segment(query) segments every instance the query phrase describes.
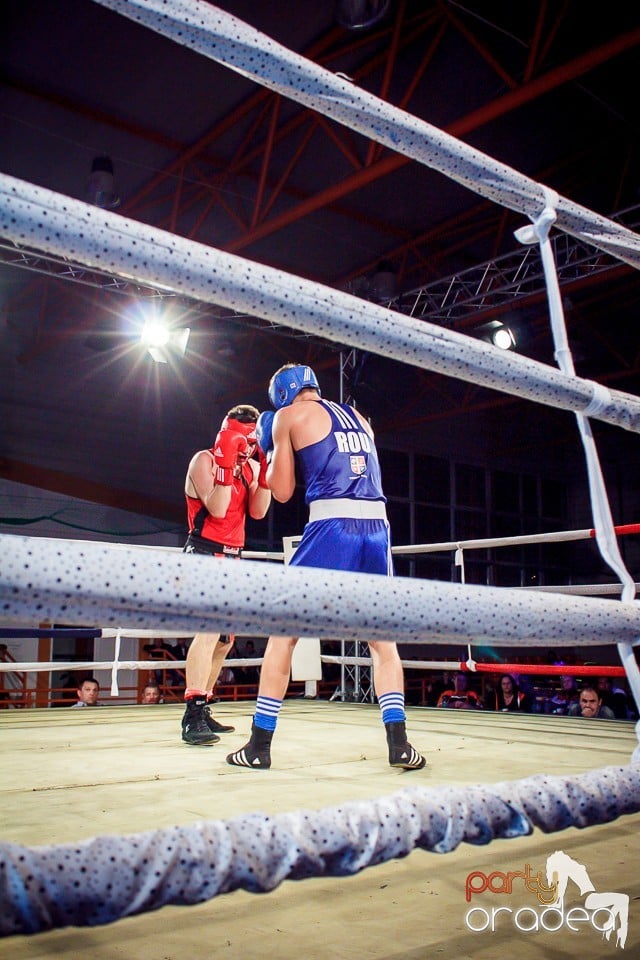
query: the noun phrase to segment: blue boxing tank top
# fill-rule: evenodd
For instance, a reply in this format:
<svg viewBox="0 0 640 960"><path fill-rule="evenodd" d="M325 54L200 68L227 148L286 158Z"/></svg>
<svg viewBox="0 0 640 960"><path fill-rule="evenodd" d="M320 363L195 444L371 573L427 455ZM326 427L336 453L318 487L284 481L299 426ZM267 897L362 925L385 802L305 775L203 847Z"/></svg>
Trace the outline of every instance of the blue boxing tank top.
<svg viewBox="0 0 640 960"><path fill-rule="evenodd" d="M387 502L382 490L380 465L374 443L349 405L325 400L318 400L331 416L331 430L325 438L295 452L306 489L306 504L319 500L343 498Z"/></svg>

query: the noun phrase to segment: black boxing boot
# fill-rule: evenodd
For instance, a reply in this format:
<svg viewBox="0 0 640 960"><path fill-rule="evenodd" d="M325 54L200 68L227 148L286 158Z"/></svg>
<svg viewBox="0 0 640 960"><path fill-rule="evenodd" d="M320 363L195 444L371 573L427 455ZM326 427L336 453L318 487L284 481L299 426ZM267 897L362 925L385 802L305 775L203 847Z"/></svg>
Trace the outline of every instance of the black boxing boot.
<svg viewBox="0 0 640 960"><path fill-rule="evenodd" d="M186 702L186 707L182 722L182 740L189 745L209 745L219 742L220 738L208 726L205 715L206 703L206 698L202 696L190 697Z"/></svg>
<svg viewBox="0 0 640 960"><path fill-rule="evenodd" d="M224 725L214 719L209 706L205 705L203 713L206 725L208 726L209 730L216 734L221 733L233 732L235 730L235 726Z"/></svg>
<svg viewBox="0 0 640 960"><path fill-rule="evenodd" d="M396 721L385 724L385 728L389 750L389 762L392 767L399 767L407 770L420 769L426 765L426 758L419 754L407 740L405 721Z"/></svg>
<svg viewBox="0 0 640 960"><path fill-rule="evenodd" d="M274 731L259 728L252 724L252 730L250 739L239 751L229 754L226 758L227 764L258 769L269 769L271 764L270 746Z"/></svg>

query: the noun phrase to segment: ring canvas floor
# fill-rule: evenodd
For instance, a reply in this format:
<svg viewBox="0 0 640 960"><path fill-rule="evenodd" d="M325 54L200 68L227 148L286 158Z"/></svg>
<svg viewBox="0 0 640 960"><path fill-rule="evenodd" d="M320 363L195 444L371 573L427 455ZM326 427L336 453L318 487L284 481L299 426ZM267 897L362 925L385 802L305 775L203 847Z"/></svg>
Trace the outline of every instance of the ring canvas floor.
<svg viewBox="0 0 640 960"><path fill-rule="evenodd" d="M3 815L0 826L1 840L32 846L62 844L105 834L121 835L204 820L228 819L252 812L281 813L299 809L316 809L393 794L407 787L496 783L545 773L563 776L629 763L636 741L633 723L408 707L407 724L411 742L429 758L423 771L405 772L388 767L384 733L377 705L301 700L286 700L272 747L273 768L256 772L227 766L224 756L244 743L250 730L253 702L215 704L215 717L237 728L212 747L189 747L180 740L181 705L110 707L95 710L43 709L0 711L0 786ZM486 960L515 952L520 960L562 960L579 954L582 960L640 956L640 813L601 826L546 835L537 830L529 837L477 846L464 844L448 855L415 850L408 857L367 868L355 877L286 881L267 895L236 891L191 907L169 907L100 927L69 928L0 940L0 955L16 960L90 956L95 960L195 960L220 957L229 960L425 960L429 958ZM558 849L585 865L597 890L622 892L630 896L629 931L624 950L585 923L571 930L524 932L498 919L495 931L472 931L467 921L466 878L474 871L484 874L544 870L546 858ZM511 906L514 912L532 900L516 883L511 897L486 892L475 896L473 907ZM576 887L566 905L583 904Z"/></svg>

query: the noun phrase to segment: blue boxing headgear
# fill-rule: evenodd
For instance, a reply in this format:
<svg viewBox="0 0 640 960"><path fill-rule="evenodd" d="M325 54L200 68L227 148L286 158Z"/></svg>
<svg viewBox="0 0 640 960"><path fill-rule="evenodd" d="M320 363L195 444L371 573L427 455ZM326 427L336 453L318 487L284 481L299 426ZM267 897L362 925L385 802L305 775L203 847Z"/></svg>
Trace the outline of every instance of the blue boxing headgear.
<svg viewBox="0 0 640 960"><path fill-rule="evenodd" d="M292 366L278 372L271 379L269 386L269 398L272 405L276 410L291 404L299 392L306 388L316 389L320 394L320 387L314 372L309 366Z"/></svg>

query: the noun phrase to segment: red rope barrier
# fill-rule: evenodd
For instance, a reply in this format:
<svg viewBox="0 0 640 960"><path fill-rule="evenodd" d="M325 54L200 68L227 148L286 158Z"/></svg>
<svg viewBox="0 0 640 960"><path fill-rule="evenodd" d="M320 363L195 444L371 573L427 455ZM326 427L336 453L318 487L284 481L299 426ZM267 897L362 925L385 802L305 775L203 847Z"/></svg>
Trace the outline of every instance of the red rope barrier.
<svg viewBox="0 0 640 960"><path fill-rule="evenodd" d="M640 533L640 524L628 524L626 525L614 526L614 530L616 534L621 536L631 534L635 534ZM590 529L590 537L595 539L595 528Z"/></svg>
<svg viewBox="0 0 640 960"><path fill-rule="evenodd" d="M467 663L460 663L461 672L528 674L532 674L540 676L607 676L626 677L623 666L582 665L552 664L498 663L475 663L474 669L470 669Z"/></svg>

